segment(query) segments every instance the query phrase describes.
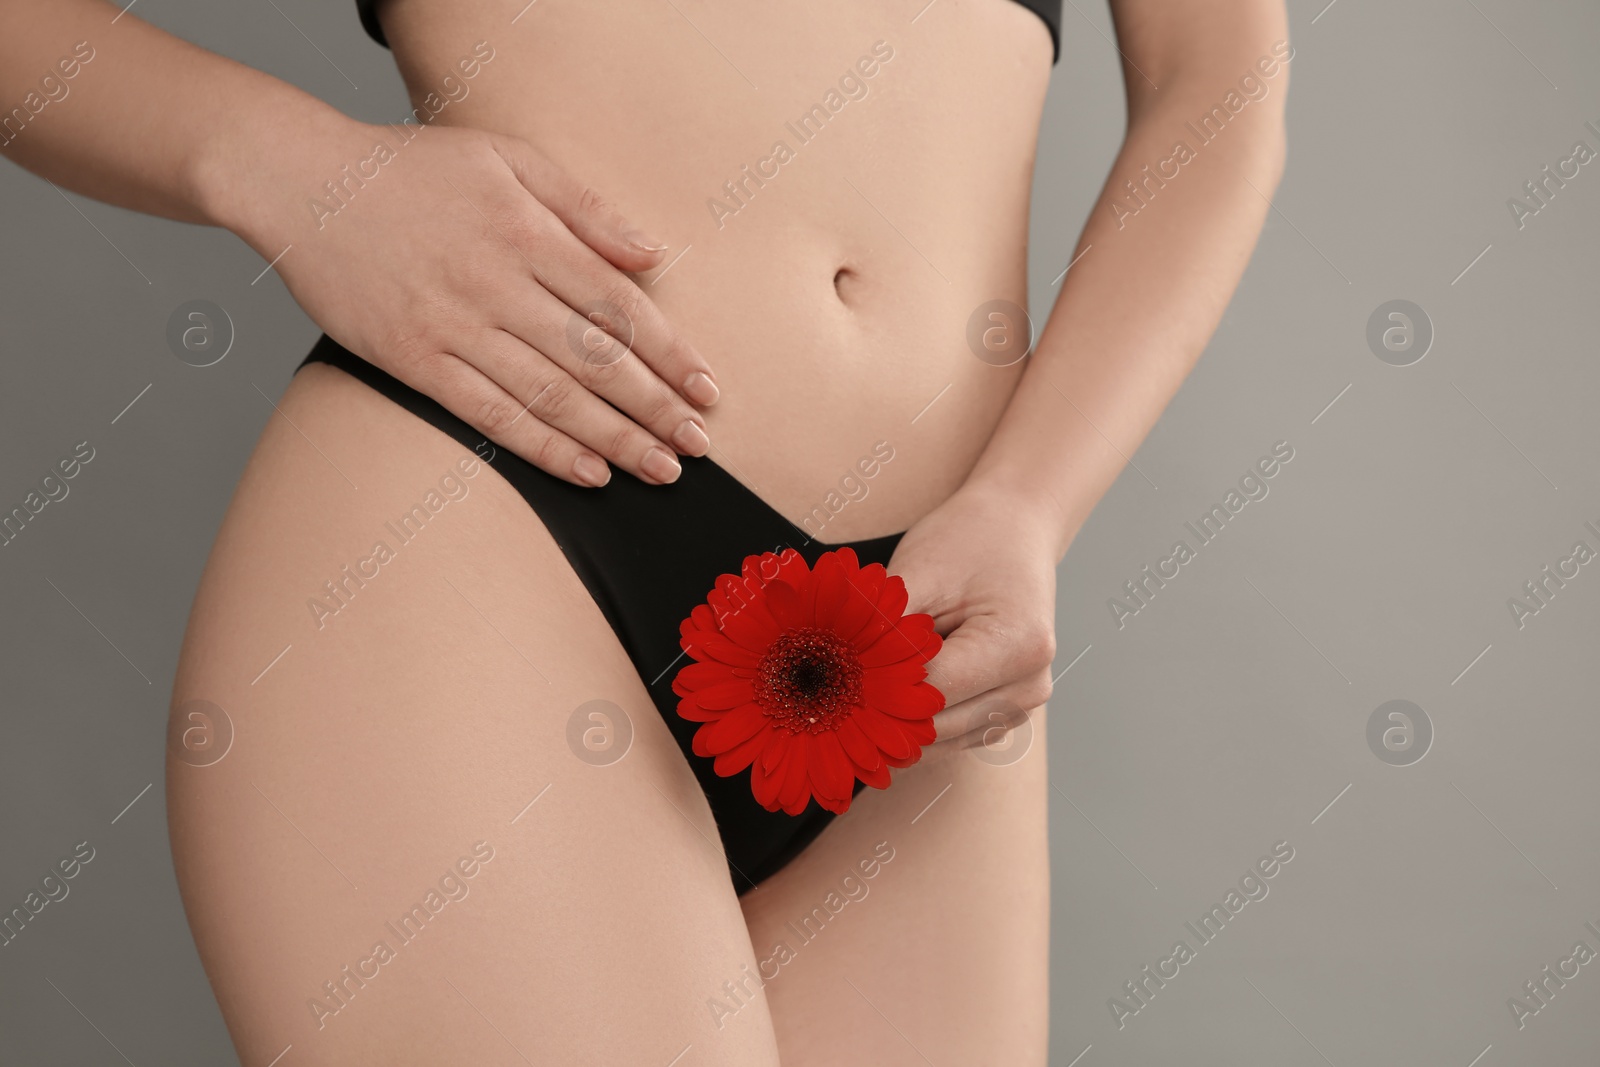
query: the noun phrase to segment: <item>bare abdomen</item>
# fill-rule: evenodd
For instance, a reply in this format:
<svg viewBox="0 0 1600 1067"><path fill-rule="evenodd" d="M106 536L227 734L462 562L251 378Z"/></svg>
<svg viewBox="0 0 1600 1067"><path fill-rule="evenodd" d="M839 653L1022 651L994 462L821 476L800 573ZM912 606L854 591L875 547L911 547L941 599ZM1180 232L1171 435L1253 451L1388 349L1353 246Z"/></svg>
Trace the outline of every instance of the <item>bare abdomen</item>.
<svg viewBox="0 0 1600 1067"><path fill-rule="evenodd" d="M381 12L415 102L434 92L439 120L523 137L618 205L631 220L670 243L671 267L640 279L644 289L714 364L724 396L709 417L714 459L792 520L810 514L876 451L894 453L856 502L834 514L822 540L852 539L904 528L959 486L987 439L1020 372L977 360L967 342L967 322L979 305L999 298L1025 306L1027 208L1037 127L1050 65L1049 37L1039 18L1009 0L943 0L911 21L921 6L837 0L786 8L718 2L534 4L521 12L487 1L393 0ZM470 80L452 72L475 48L482 61Z"/></svg>

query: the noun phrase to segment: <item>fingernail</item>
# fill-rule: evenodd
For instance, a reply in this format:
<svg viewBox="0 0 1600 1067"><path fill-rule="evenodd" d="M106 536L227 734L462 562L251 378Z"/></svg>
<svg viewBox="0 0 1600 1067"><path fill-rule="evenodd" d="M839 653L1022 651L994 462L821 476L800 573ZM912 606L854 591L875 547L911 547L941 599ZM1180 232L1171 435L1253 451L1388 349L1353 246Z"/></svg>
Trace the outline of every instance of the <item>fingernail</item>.
<svg viewBox="0 0 1600 1067"><path fill-rule="evenodd" d="M625 241L642 251L651 252L658 252L669 248L667 244L658 240L639 230L635 229L626 232L623 236Z"/></svg>
<svg viewBox="0 0 1600 1067"><path fill-rule="evenodd" d="M712 380L702 372L696 371L687 378L684 384L684 392L692 401L703 406L708 406L716 403L720 395L720 391Z"/></svg>
<svg viewBox="0 0 1600 1067"><path fill-rule="evenodd" d="M685 420L671 439L680 452L695 456L703 456L709 450L709 438L699 425L691 420Z"/></svg>
<svg viewBox="0 0 1600 1067"><path fill-rule="evenodd" d="M574 473L580 481L592 487L604 486L610 480L610 471L608 465L601 460L591 455L585 454L579 456L574 462L573 467Z"/></svg>
<svg viewBox="0 0 1600 1067"><path fill-rule="evenodd" d="M641 463L641 469L646 475L660 483L667 483L676 480L681 471L681 466L671 454L660 448L651 448Z"/></svg>

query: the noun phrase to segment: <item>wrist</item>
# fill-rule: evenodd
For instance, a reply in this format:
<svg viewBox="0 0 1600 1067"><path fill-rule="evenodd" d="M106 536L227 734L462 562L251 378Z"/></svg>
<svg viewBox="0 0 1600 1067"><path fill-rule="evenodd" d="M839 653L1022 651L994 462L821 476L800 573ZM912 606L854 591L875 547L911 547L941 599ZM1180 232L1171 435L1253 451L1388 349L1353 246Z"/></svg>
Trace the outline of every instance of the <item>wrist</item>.
<svg viewBox="0 0 1600 1067"><path fill-rule="evenodd" d="M296 92L287 98L267 101L217 136L206 139L189 166L192 196L207 222L232 232L269 259L305 229L305 202L314 195L323 174L331 165L335 170L346 146L363 142L364 125L315 99Z"/></svg>
<svg viewBox="0 0 1600 1067"><path fill-rule="evenodd" d="M1009 536L1050 555L1052 563L1060 563L1082 522L1069 512L1051 488L1039 479L976 472L959 488L957 496L1007 530Z"/></svg>

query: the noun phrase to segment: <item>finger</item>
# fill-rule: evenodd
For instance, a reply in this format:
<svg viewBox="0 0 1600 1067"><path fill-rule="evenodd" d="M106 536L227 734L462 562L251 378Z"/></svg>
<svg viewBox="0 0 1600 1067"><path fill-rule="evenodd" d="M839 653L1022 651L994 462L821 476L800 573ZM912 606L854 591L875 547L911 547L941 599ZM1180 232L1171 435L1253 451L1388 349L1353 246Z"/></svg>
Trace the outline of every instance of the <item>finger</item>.
<svg viewBox="0 0 1600 1067"><path fill-rule="evenodd" d="M1000 622L992 615L975 615L965 620L944 638L940 651L928 664L928 681L945 695L947 708L982 695L991 690L1047 670L1054 655L1053 627L1047 622Z"/></svg>
<svg viewBox="0 0 1600 1067"><path fill-rule="evenodd" d="M1026 721L1029 709L1043 707L1050 697L1053 687L1047 670L1027 678L998 687L979 696L947 707L936 714L932 720L936 730L936 743L967 739L976 743L984 743L984 738L1016 728Z"/></svg>
<svg viewBox="0 0 1600 1067"><path fill-rule="evenodd" d="M672 450L631 419L608 404L538 351L503 330L477 331L462 348L470 351L470 363L518 401L517 414L505 429L511 433L524 422L541 421L591 449L650 485L675 482L682 468ZM517 451L512 441L500 442Z"/></svg>
<svg viewBox="0 0 1600 1067"><path fill-rule="evenodd" d="M529 284L526 291L503 302L499 312L506 331L547 356L582 385L611 404L663 442L684 454L703 456L710 448L703 417L663 382L623 341L608 333L603 315L587 320L541 287Z"/></svg>
<svg viewBox="0 0 1600 1067"><path fill-rule="evenodd" d="M715 402L719 394L708 363L680 333L632 279L624 275L565 228L556 216L545 210L546 221L532 221L533 236L550 265L537 280L584 319L603 323L605 331L628 346L666 383L691 402L705 407Z"/></svg>
<svg viewBox="0 0 1600 1067"><path fill-rule="evenodd" d="M559 218L572 233L619 269L635 273L648 270L659 264L667 245L634 225L604 197L569 174L528 143L514 138L495 138L495 147L520 183Z"/></svg>
<svg viewBox="0 0 1600 1067"><path fill-rule="evenodd" d="M612 475L603 458L594 451L537 418L523 418L524 404L466 361L446 352L424 360L392 367L397 377L416 390L437 398L441 404L490 440L507 448L546 473L576 485L594 487L605 485Z"/></svg>

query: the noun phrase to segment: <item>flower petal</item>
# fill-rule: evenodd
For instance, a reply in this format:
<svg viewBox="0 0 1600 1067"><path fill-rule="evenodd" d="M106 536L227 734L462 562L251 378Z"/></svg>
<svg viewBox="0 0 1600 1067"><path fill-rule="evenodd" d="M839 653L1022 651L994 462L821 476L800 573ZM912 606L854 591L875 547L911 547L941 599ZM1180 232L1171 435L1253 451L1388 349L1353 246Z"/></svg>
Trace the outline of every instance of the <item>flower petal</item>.
<svg viewBox="0 0 1600 1067"><path fill-rule="evenodd" d="M881 564L873 564L859 570L852 578L849 595L839 609L833 625L834 631L845 641L852 641L862 628L876 613L876 606L887 574Z"/></svg>
<svg viewBox="0 0 1600 1067"><path fill-rule="evenodd" d="M780 807L778 796L783 783L782 770L773 775L763 768L765 753L775 748L786 748L789 739L776 731L768 735L767 749L763 750L763 759L759 759L754 762L751 769L751 785L754 798L768 811L776 811Z"/></svg>
<svg viewBox="0 0 1600 1067"><path fill-rule="evenodd" d="M914 658L924 663L933 657L942 645L942 639L933 629L931 615L910 615L899 620L885 630L869 647L863 648L858 644L858 654L863 667L876 667Z"/></svg>
<svg viewBox="0 0 1600 1067"><path fill-rule="evenodd" d="M853 796L848 796L842 801L825 800L819 797L817 799L820 806L836 815L844 815L848 810Z"/></svg>
<svg viewBox="0 0 1600 1067"><path fill-rule="evenodd" d="M695 701L692 696L686 696L678 701L677 711L680 717L688 721L697 722L706 722L713 721L723 716L725 712L702 709Z"/></svg>
<svg viewBox="0 0 1600 1067"><path fill-rule="evenodd" d="M937 730L930 718L914 720L900 720L903 731L913 744L921 747L925 747L934 743L937 738Z"/></svg>
<svg viewBox="0 0 1600 1067"><path fill-rule="evenodd" d="M716 775L723 777L729 777L744 770L752 764L769 740L769 734L765 731L758 731L755 735L731 749L717 754L713 765Z"/></svg>
<svg viewBox="0 0 1600 1067"><path fill-rule="evenodd" d="M937 688L924 682L926 671L920 662L905 661L891 666L871 669L865 672L862 683L862 702L899 719L916 719L929 717L943 709L945 702L944 696Z"/></svg>
<svg viewBox="0 0 1600 1067"><path fill-rule="evenodd" d="M848 806L855 780L853 766L834 731L825 731L813 736L810 769L815 795L825 806L828 801Z"/></svg>
<svg viewBox="0 0 1600 1067"><path fill-rule="evenodd" d="M702 632L716 632L714 613L708 604L703 603L698 605L692 610L691 614L680 626L680 632L686 634L693 630L698 630Z"/></svg>
<svg viewBox="0 0 1600 1067"><path fill-rule="evenodd" d="M880 749L887 761L902 760L911 757L915 749L904 732L904 724L870 707L864 706L857 709L850 720L857 724L869 740Z"/></svg>
<svg viewBox="0 0 1600 1067"><path fill-rule="evenodd" d="M729 666L721 663L700 661L690 663L681 668L673 678L672 691L681 696L732 680L735 676Z"/></svg>
<svg viewBox="0 0 1600 1067"><path fill-rule="evenodd" d="M927 675L927 667L919 659L913 658L880 665L868 666L864 664L863 685L873 685L888 693L888 687L909 687L923 681Z"/></svg>
<svg viewBox="0 0 1600 1067"><path fill-rule="evenodd" d="M787 548L778 556L779 564L779 570L778 577L798 589L803 585L810 572L809 567L799 552L792 548Z"/></svg>
<svg viewBox="0 0 1600 1067"><path fill-rule="evenodd" d="M770 721L756 703L745 703L698 731L694 740L694 751L701 756L716 755L733 749L767 728Z"/></svg>
<svg viewBox="0 0 1600 1067"><path fill-rule="evenodd" d="M916 721L927 720L944 709L946 702L942 693L929 683L918 683L911 686L895 689L892 693L880 700L864 697L867 702L880 711L902 721Z"/></svg>
<svg viewBox="0 0 1600 1067"><path fill-rule="evenodd" d="M842 721L836 733L843 749L856 768L859 776L861 771L875 771L884 766L881 750L866 736L852 718Z"/></svg>
<svg viewBox="0 0 1600 1067"><path fill-rule="evenodd" d="M708 710L724 711L738 707L754 700L754 687L750 679L730 678L720 683L694 692L690 696L699 706Z"/></svg>
<svg viewBox="0 0 1600 1067"><path fill-rule="evenodd" d="M858 633L851 639L858 651L865 651L886 631L902 617L909 598L903 580L899 575L886 575L885 581L879 593L876 606L872 616Z"/></svg>
<svg viewBox="0 0 1600 1067"><path fill-rule="evenodd" d="M820 557L813 571L813 580L816 586L814 613L815 625L834 630L834 623L851 590L850 580L852 576L837 551L829 551Z"/></svg>
<svg viewBox="0 0 1600 1067"><path fill-rule="evenodd" d="M897 619L903 615L908 602L908 593L903 578L898 575L886 575L886 580L879 599L878 608L891 619Z"/></svg>
<svg viewBox="0 0 1600 1067"><path fill-rule="evenodd" d="M780 558L771 551L756 555L746 556L740 570L740 576L758 587L767 583L777 576L780 568Z"/></svg>
<svg viewBox="0 0 1600 1067"><path fill-rule="evenodd" d="M782 575L783 579L795 588L799 596L799 607L802 625L813 625L815 618L816 575L798 554L796 564L792 564L789 572Z"/></svg>
<svg viewBox="0 0 1600 1067"><path fill-rule="evenodd" d="M763 750L758 765L766 772L777 775L781 783L782 775L780 765L787 755L788 747L794 736L788 729L773 728L774 741Z"/></svg>
<svg viewBox="0 0 1600 1067"><path fill-rule="evenodd" d="M802 734L792 737L784 755L783 768L783 786L778 797L785 812L791 815L798 815L803 811L811 796L808 773L809 735Z"/></svg>
<svg viewBox="0 0 1600 1067"><path fill-rule="evenodd" d="M762 653L742 647L720 634L697 632L694 636L685 637L682 642L684 648L690 655L701 662L712 661L733 666L752 668L759 666Z"/></svg>
<svg viewBox="0 0 1600 1067"><path fill-rule="evenodd" d="M857 767L857 777L868 786L879 789L887 789L891 781L889 764L885 762L876 769L870 772L863 771Z"/></svg>
<svg viewBox="0 0 1600 1067"><path fill-rule="evenodd" d="M765 607L763 591L760 587L751 588L739 576L723 575L718 580L718 588L712 594L712 603L716 604L720 594L721 609L717 614L717 623L722 632L738 645L755 652L763 652L779 634L779 628Z"/></svg>
<svg viewBox="0 0 1600 1067"><path fill-rule="evenodd" d="M890 767L902 769L915 765L920 760L922 753L922 749L914 746L910 755L903 759L886 757L886 761Z"/></svg>
<svg viewBox="0 0 1600 1067"><path fill-rule="evenodd" d="M767 607L777 626L782 630L808 625L809 621L803 616L800 594L791 584L781 579L775 579L766 585L764 591L767 598Z"/></svg>

